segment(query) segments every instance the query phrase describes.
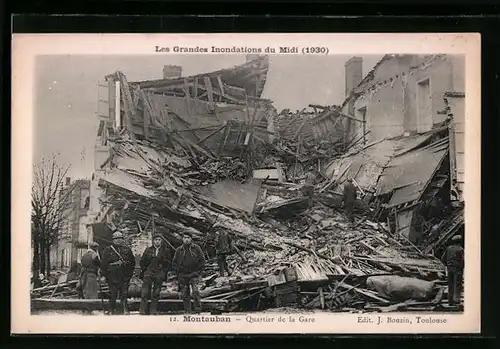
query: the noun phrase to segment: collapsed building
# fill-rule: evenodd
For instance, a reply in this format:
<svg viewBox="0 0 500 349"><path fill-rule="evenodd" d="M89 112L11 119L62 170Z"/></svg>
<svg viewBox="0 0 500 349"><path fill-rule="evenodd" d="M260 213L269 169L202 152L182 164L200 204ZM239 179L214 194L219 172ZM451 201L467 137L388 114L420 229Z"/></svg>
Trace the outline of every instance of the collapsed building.
<svg viewBox="0 0 500 349"><path fill-rule="evenodd" d="M106 77L104 103L97 135L94 176L91 184L92 236L102 248L109 244L114 228L123 230L137 259L151 242L152 232L162 234L165 242L175 248L180 245L182 233L188 230L204 251L208 262L202 276L202 307L212 311L254 311L280 307L328 309L332 311L351 311L442 310L446 307L443 264L435 255L450 237L463 227L463 95L450 77L446 86L441 78L431 93L440 94L443 102L413 103L429 97L430 71L451 73L457 71L447 56L385 56L362 81L361 60L355 57L346 64L346 101L340 106L311 105L294 113L287 110L278 113L270 100L261 98L269 66L269 57L249 55L246 63L229 69L183 77L181 67L165 66L163 80L129 82L120 70ZM218 277L212 231L215 222L232 235L236 246L249 260L244 264L236 257L229 257L232 277ZM353 178L361 196L357 203L357 224L348 225L341 209L341 187L347 177ZM58 293L52 289L37 290L36 307L50 306L100 308L99 301L38 300L47 292L67 298L72 292L62 287ZM160 310L175 310L182 306L171 275L162 291ZM300 191L307 169L317 169L316 194L312 203ZM413 291L392 292L383 286L391 282L401 285L414 284ZM131 284L130 296L138 298L140 286L137 280ZM434 64L449 66L451 70L435 69ZM441 221L445 213L454 219ZM390 122L384 130L382 118ZM416 109L417 123L412 122Z"/></svg>
<svg viewBox="0 0 500 349"><path fill-rule="evenodd" d="M344 120L345 138L358 138L363 147L345 155L343 159L326 165L325 174L341 182L348 177L353 178L361 189L365 202L374 205L376 209L375 220L387 220L390 230L404 236L427 252L439 253L448 239L458 232L464 233L464 163L465 87L464 82L465 62L463 56L443 55L385 55L361 81L362 61L361 57L354 57L346 63L346 98L341 107L343 113L353 116Z"/></svg>

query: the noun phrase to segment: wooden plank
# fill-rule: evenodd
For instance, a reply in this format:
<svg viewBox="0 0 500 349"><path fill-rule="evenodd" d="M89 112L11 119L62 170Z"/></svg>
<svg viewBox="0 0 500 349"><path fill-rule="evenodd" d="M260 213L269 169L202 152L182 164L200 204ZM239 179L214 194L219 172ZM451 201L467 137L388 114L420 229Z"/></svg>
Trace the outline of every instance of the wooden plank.
<svg viewBox="0 0 500 349"><path fill-rule="evenodd" d="M175 140L182 145L186 145L190 146L198 151L204 155L212 159L215 159L216 157L195 143L192 142L188 139L184 138L180 135L174 135L173 138Z"/></svg>
<svg viewBox="0 0 500 349"><path fill-rule="evenodd" d="M406 271L407 269L404 267L416 268L420 268L427 271L440 271L444 270L444 266L442 270L435 267L439 267L434 264L429 263L425 264L426 260L421 260L411 259L411 261L403 260L394 261L387 258L378 258L370 257L372 258L360 257L350 257L353 259L364 261L370 261L380 263L384 263L390 265L396 266Z"/></svg>
<svg viewBox="0 0 500 349"><path fill-rule="evenodd" d="M204 81L205 87L207 91L207 95L210 107L213 109L211 110L215 110L215 106L214 101L212 84L210 79L208 76L204 76Z"/></svg>
<svg viewBox="0 0 500 349"><path fill-rule="evenodd" d="M161 107L160 110L160 115L162 115L165 122L165 125L168 131L172 131L173 129L173 121L171 116L168 112L168 109L165 107Z"/></svg>
<svg viewBox="0 0 500 349"><path fill-rule="evenodd" d="M150 120L151 120L153 116L153 112L150 104L146 96L143 91L138 88L136 91L136 95L140 96L140 98L142 101L144 107L143 110L143 125L144 135L147 140L149 136L149 128Z"/></svg>
<svg viewBox="0 0 500 349"><path fill-rule="evenodd" d="M370 245L364 241L360 241L360 244L367 248L373 252L378 255L385 256L384 254L380 252Z"/></svg>
<svg viewBox="0 0 500 349"><path fill-rule="evenodd" d="M218 81L220 91L222 96L225 97L224 86L220 75L218 75L217 78L217 83Z"/></svg>
<svg viewBox="0 0 500 349"><path fill-rule="evenodd" d="M31 299L31 309L34 310L103 310L103 304L104 302L104 309L109 310L109 301L105 299L103 303L100 299ZM158 305L158 311L175 311L183 309L183 301L180 299L160 299ZM213 310L223 310L228 305L229 301L227 300L206 300L202 299L201 302L202 310L208 311ZM129 311L139 311L140 299L128 299Z"/></svg>
<svg viewBox="0 0 500 349"><path fill-rule="evenodd" d="M308 118L304 117L302 122L301 123L299 127L296 131L294 135L293 139L297 139L297 138L302 130L304 126L307 121L307 119Z"/></svg>
<svg viewBox="0 0 500 349"><path fill-rule="evenodd" d="M185 78L184 81L184 86L185 98L187 109L188 114L191 118L191 101L189 85L187 78Z"/></svg>
<svg viewBox="0 0 500 349"><path fill-rule="evenodd" d="M200 144L206 140L210 138L219 132L227 126L224 125L218 128L214 131L212 132L208 135L198 141L197 144Z"/></svg>
<svg viewBox="0 0 500 349"><path fill-rule="evenodd" d="M129 132L131 138L134 143L136 141L134 133L133 134L132 120L136 118L136 110L132 97L128 82L124 74L118 71L118 77L120 81L120 91L122 98L123 103L125 110L125 118L124 123Z"/></svg>
<svg viewBox="0 0 500 349"><path fill-rule="evenodd" d="M321 309L324 309L325 307L325 298L324 294L323 289L322 287L319 287L318 292L319 290L320 301Z"/></svg>
<svg viewBox="0 0 500 349"><path fill-rule="evenodd" d="M198 97L199 82L198 77L195 77L194 82L194 90L193 96L196 100Z"/></svg>
<svg viewBox="0 0 500 349"><path fill-rule="evenodd" d="M245 93L245 120L250 124L248 125L253 126L253 124L250 120L249 106L248 103L248 97Z"/></svg>
<svg viewBox="0 0 500 349"><path fill-rule="evenodd" d="M405 309L410 305L417 303L416 301L412 300L406 300L406 301L388 306L379 308L383 313L388 312L394 312L396 311Z"/></svg>
<svg viewBox="0 0 500 349"><path fill-rule="evenodd" d="M435 304L439 304L441 301L443 297L445 288L443 287L441 287L436 295L436 296L432 302Z"/></svg>
<svg viewBox="0 0 500 349"><path fill-rule="evenodd" d="M383 303L390 303L390 301L386 299L379 297L371 292L370 291L361 289L357 287L353 287L349 285L344 283L340 283L339 286L340 287L346 289L352 289L357 292L365 296L373 299Z"/></svg>
<svg viewBox="0 0 500 349"><path fill-rule="evenodd" d="M373 237L377 239L379 241L385 246L389 246L389 244L379 236L377 235L373 235Z"/></svg>
<svg viewBox="0 0 500 349"><path fill-rule="evenodd" d="M226 144L227 140L229 136L231 125L226 120L224 123L224 132L219 145L218 152L219 156L223 151Z"/></svg>

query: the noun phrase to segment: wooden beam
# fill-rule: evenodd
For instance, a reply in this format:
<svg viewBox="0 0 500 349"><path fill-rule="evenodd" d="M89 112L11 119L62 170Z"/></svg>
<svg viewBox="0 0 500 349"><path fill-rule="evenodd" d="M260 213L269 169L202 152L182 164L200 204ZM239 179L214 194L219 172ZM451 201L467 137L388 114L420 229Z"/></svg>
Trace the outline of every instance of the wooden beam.
<svg viewBox="0 0 500 349"><path fill-rule="evenodd" d="M192 147L204 155L212 159L216 159L216 157L209 152L204 149L198 145L199 144L194 143L188 139L183 137L179 134L177 134L175 138L174 136L174 139L182 144L183 143L184 143Z"/></svg>
<svg viewBox="0 0 500 349"><path fill-rule="evenodd" d="M191 116L191 102L189 84L187 78L184 79L184 84L185 98L187 109L188 115Z"/></svg>
<svg viewBox="0 0 500 349"><path fill-rule="evenodd" d="M316 104L309 104L308 106L313 108L315 109L319 109L323 110L328 109L328 107Z"/></svg>
<svg viewBox="0 0 500 349"><path fill-rule="evenodd" d="M195 77L194 84L194 96L192 96L196 99L198 98L198 94L199 82L198 77Z"/></svg>
<svg viewBox="0 0 500 349"><path fill-rule="evenodd" d="M339 286L340 287L346 289L352 289L356 292L370 298L383 303L390 303L390 301L386 299L382 298L371 292L366 290L361 289L357 287L353 287L349 285L344 283L340 283Z"/></svg>
<svg viewBox="0 0 500 349"><path fill-rule="evenodd" d="M366 121L364 120L360 120L352 116L345 114L342 113L337 110L331 110L322 115L320 115L316 118L321 118L321 119L330 117L333 115L337 115L362 123L366 123Z"/></svg>
<svg viewBox="0 0 500 349"><path fill-rule="evenodd" d="M304 117L302 122L299 127L296 131L293 138L295 140L298 136L302 130L304 126L307 121L307 119L308 118Z"/></svg>
<svg viewBox="0 0 500 349"><path fill-rule="evenodd" d="M224 125L220 127L214 131L210 133L210 134L203 138L198 141L197 144L200 144L206 140L210 138L219 132L226 127L224 126L226 125Z"/></svg>
<svg viewBox="0 0 500 349"><path fill-rule="evenodd" d="M133 103L133 99L131 93L128 82L124 74L118 71L118 76L120 83L120 92L122 99L125 111L125 118L124 123L129 131L132 141L134 142L136 141L135 136L132 129L132 119L136 119L136 108Z"/></svg>
<svg viewBox="0 0 500 349"><path fill-rule="evenodd" d="M204 80L205 88L206 88L208 96L208 100L211 108L215 111L215 107L213 95L213 90L211 81L209 77L205 75Z"/></svg>
<svg viewBox="0 0 500 349"><path fill-rule="evenodd" d="M224 91L224 95L221 94L218 87L216 88L212 87L212 96L219 96L237 104L242 104L245 102L231 95L229 90L225 84L226 87ZM162 89L152 90L144 89L150 93L154 93L163 95L167 96L171 96L182 97L179 92L178 94L172 93L171 88L166 88ZM195 94L195 98L200 99L207 97L207 100L209 95L206 87L204 87L202 83L198 83L198 93L203 92L200 96ZM182 85L177 87L184 91L184 87Z"/></svg>
<svg viewBox="0 0 500 349"><path fill-rule="evenodd" d="M221 79L221 76L219 75L218 74L217 79L219 86L221 94L224 97L225 96L224 87L223 83Z"/></svg>
<svg viewBox="0 0 500 349"><path fill-rule="evenodd" d="M231 126L230 125L226 120L223 127L225 128L223 135L223 137L221 138L221 142L219 145L218 152L219 156L223 151L229 135Z"/></svg>
<svg viewBox="0 0 500 349"><path fill-rule="evenodd" d="M139 97L143 104L143 125L144 135L147 140L149 136L149 125L151 124L151 120L153 116L154 110L153 112L152 107L149 100L143 90L137 87L135 95Z"/></svg>
<svg viewBox="0 0 500 349"><path fill-rule="evenodd" d="M93 310L97 311L102 310L109 310L109 302L107 299L103 301L99 299L31 299L31 310ZM180 299L160 299L158 305L158 310L163 311L181 311L183 308L183 301ZM217 310L224 310L229 303L229 300L206 300L202 299L201 304L202 310L206 311ZM129 311L139 311L140 299L128 299Z"/></svg>
<svg viewBox="0 0 500 349"><path fill-rule="evenodd" d="M337 111L338 115L339 115L343 117L348 118L357 122L364 123L366 123L366 121L362 120L360 120L352 116L348 115L338 112Z"/></svg>

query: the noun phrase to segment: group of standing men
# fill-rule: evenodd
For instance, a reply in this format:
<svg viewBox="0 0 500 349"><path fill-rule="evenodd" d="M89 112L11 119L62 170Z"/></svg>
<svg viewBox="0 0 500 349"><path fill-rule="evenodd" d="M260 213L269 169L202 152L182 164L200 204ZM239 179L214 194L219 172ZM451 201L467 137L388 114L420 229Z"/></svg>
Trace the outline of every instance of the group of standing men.
<svg viewBox="0 0 500 349"><path fill-rule="evenodd" d="M184 232L182 239L182 245L176 249L160 234L154 234L152 246L146 248L139 262L142 283L141 292L140 314L158 314L158 305L162 285L170 271L176 272L179 285L182 295L184 310L188 313L192 312L191 298L194 304L194 312L201 313L201 300L198 285L201 272L207 262L201 247L192 241L192 235L188 232ZM111 314L129 314L127 301L129 285L135 269L135 258L131 249L126 245L121 232L114 232L112 239L112 244L105 248L101 258L98 252L99 245L95 242L90 244L90 248L82 257L82 271L79 278L83 297L87 299L98 299L100 284L107 282L109 286L110 300L110 306L109 310ZM234 245L227 232L217 227L215 244L221 277L226 272L231 275L225 258L234 251ZM118 296L121 302L121 309L117 310L117 302ZM150 306L148 307L149 300L151 300Z"/></svg>
<svg viewBox="0 0 500 349"><path fill-rule="evenodd" d="M89 250L81 257L81 270L79 278L79 282L81 290L81 296L85 299L98 299L101 284L107 281L109 287L110 297L110 313L117 314L116 303L118 295L120 295L121 305L121 309L124 314L128 313L127 297L129 284L135 269L135 258L131 249L125 245L122 232L114 232L112 240L112 244L106 247L101 258L98 251L99 245L95 242L91 242Z"/></svg>

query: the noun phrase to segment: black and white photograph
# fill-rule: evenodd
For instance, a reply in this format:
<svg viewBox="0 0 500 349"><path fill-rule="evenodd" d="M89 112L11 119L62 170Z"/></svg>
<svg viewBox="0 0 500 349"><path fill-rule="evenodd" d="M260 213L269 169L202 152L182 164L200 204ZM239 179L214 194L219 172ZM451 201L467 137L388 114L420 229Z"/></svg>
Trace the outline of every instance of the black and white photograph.
<svg viewBox="0 0 500 349"><path fill-rule="evenodd" d="M429 325L448 321L442 316L465 313L467 288L466 257L465 198L466 110L466 53L356 52L332 52L318 55L283 51L229 44L205 45L152 46L149 54L44 54L33 57L31 232L30 268L29 309L31 316L96 318L100 316L133 317L137 323L159 315L195 327L199 323L239 322L241 326L274 326L280 319L315 326L316 316L353 314L352 326L399 325ZM324 52L320 46L305 49ZM480 235L479 228L466 233Z"/></svg>

